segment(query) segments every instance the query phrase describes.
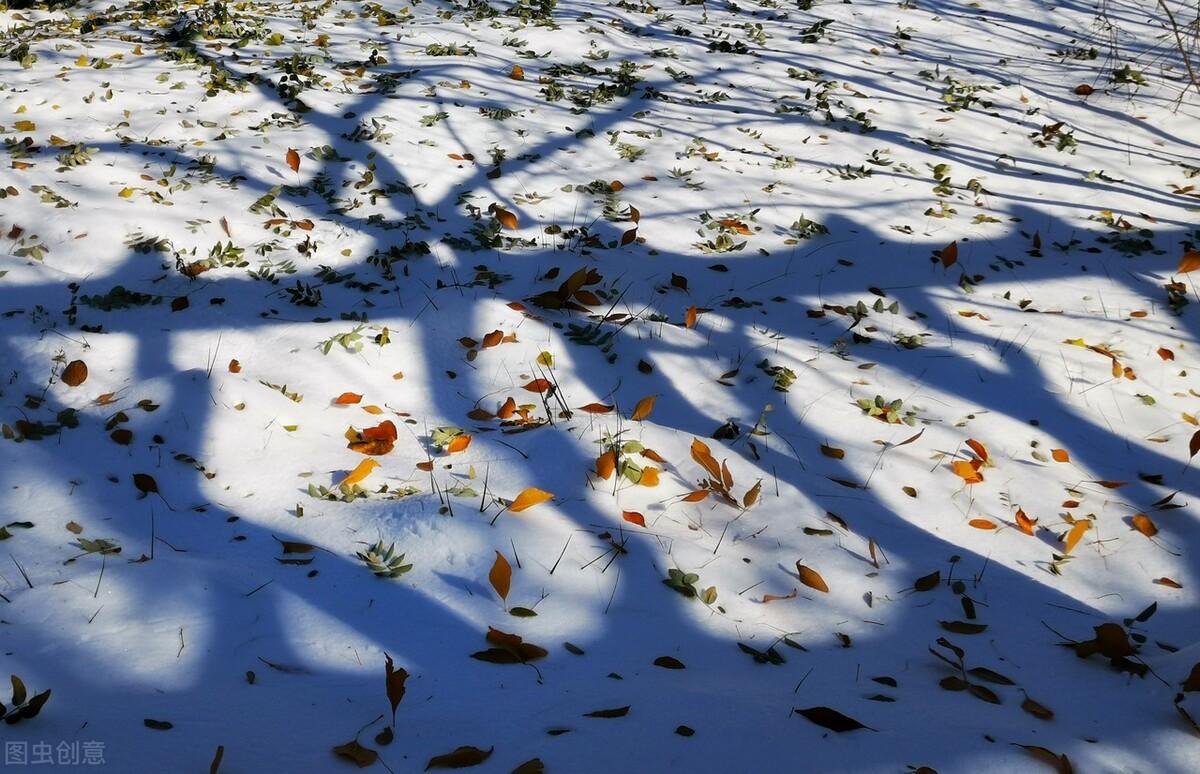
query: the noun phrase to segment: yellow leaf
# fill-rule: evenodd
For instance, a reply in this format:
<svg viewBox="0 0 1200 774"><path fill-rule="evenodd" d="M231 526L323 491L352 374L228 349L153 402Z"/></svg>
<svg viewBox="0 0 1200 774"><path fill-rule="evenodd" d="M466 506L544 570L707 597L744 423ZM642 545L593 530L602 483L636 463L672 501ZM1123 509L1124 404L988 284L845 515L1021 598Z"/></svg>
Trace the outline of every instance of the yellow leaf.
<svg viewBox="0 0 1200 774"><path fill-rule="evenodd" d="M36 128L36 122L29 120L19 120L14 123L14 128L16 131L25 132L34 131Z"/></svg>
<svg viewBox="0 0 1200 774"><path fill-rule="evenodd" d="M513 512L520 512L553 498L554 494L532 487L524 490L520 493L510 506L509 510Z"/></svg>
<svg viewBox="0 0 1200 774"><path fill-rule="evenodd" d="M651 395L641 399L636 405L631 418L632 421L640 421L648 417L653 410L656 399L656 396Z"/></svg>
<svg viewBox="0 0 1200 774"><path fill-rule="evenodd" d="M85 67L89 65L89 59L85 54L81 54L76 61L76 65L80 67Z"/></svg>
<svg viewBox="0 0 1200 774"><path fill-rule="evenodd" d="M367 478L380 464L375 460L368 458L359 463L354 470L349 473L339 484L347 486L356 484Z"/></svg>
<svg viewBox="0 0 1200 774"><path fill-rule="evenodd" d="M1064 541L1065 545L1065 553L1070 554L1082 538L1084 534L1091 526L1091 522L1087 520L1081 520L1076 522L1067 535Z"/></svg>
<svg viewBox="0 0 1200 774"><path fill-rule="evenodd" d="M975 466L970 462L962 460L958 460L953 462L951 466L954 473L963 479L964 483L970 485L983 482L983 478Z"/></svg>
<svg viewBox="0 0 1200 774"><path fill-rule="evenodd" d="M128 199L132 196L136 189L128 187L125 187L117 194L122 198Z"/></svg>

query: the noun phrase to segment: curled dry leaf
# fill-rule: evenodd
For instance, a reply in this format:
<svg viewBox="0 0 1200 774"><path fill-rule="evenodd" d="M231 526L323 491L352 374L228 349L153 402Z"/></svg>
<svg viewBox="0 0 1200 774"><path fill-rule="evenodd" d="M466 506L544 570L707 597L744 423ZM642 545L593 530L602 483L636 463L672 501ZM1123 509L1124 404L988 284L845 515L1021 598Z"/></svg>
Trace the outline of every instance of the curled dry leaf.
<svg viewBox="0 0 1200 774"><path fill-rule="evenodd" d="M392 658L385 652L385 678L386 692L392 711L392 724L394 728L396 711L405 693L405 683L409 675L405 668L395 669Z"/></svg>
<svg viewBox="0 0 1200 774"><path fill-rule="evenodd" d="M1018 509L1015 515L1018 528L1027 535L1033 536L1035 527L1037 523L1037 519L1030 519L1022 509Z"/></svg>

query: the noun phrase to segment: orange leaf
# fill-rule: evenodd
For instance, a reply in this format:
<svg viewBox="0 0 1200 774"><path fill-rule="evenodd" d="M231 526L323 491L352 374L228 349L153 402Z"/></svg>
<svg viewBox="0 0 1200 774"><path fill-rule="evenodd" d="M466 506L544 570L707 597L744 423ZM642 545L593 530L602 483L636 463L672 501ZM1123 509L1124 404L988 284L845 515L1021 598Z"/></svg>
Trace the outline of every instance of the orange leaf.
<svg viewBox="0 0 1200 774"><path fill-rule="evenodd" d="M641 421L650 415L653 410L656 399L656 396L651 395L641 399L636 405L631 417L631 421Z"/></svg>
<svg viewBox="0 0 1200 774"><path fill-rule="evenodd" d="M706 470L712 478L719 480L721 477L719 465L712 456L708 446L698 439L694 439L691 448L691 452L692 458Z"/></svg>
<svg viewBox="0 0 1200 774"><path fill-rule="evenodd" d="M60 378L63 383L71 387L76 387L82 384L88 377L88 366L81 360L74 360L67 365Z"/></svg>
<svg viewBox="0 0 1200 774"><path fill-rule="evenodd" d="M1021 531L1028 535L1033 536L1035 527L1037 523L1037 519L1030 519L1023 510L1018 509L1016 516L1017 525Z"/></svg>
<svg viewBox="0 0 1200 774"><path fill-rule="evenodd" d="M295 149L289 148L286 155L286 161L288 165L294 172L298 173L301 161L299 153Z"/></svg>
<svg viewBox="0 0 1200 774"><path fill-rule="evenodd" d="M554 385L548 380L540 378L531 381L524 385L523 388L528 391L539 393L549 390Z"/></svg>
<svg viewBox="0 0 1200 774"><path fill-rule="evenodd" d="M510 589L512 570L511 566L504 556L498 551L495 551L496 557L493 565L489 573L489 580L498 595L502 600L506 600Z"/></svg>
<svg viewBox="0 0 1200 774"><path fill-rule="evenodd" d="M482 343L484 348L489 348L499 345L503 339L503 332L500 330L494 330L483 337Z"/></svg>
<svg viewBox="0 0 1200 774"><path fill-rule="evenodd" d="M642 474L639 481L640 485L647 487L653 487L659 485L659 469L652 467L647 467L642 470Z"/></svg>
<svg viewBox="0 0 1200 774"><path fill-rule="evenodd" d="M493 214L497 221L505 228L509 230L518 230L518 219L515 214L501 207L495 207Z"/></svg>
<svg viewBox="0 0 1200 774"><path fill-rule="evenodd" d="M509 73L509 78L513 80L522 81L525 76L523 68L519 65L513 65Z"/></svg>
<svg viewBox="0 0 1200 774"><path fill-rule="evenodd" d="M1051 453L1053 459L1058 462L1062 463L1066 463L1070 461L1070 455L1065 449L1053 449Z"/></svg>
<svg viewBox="0 0 1200 774"><path fill-rule="evenodd" d="M718 221L720 225L733 230L740 235L751 235L752 233L751 229L746 224L734 219L725 219Z"/></svg>
<svg viewBox="0 0 1200 774"><path fill-rule="evenodd" d="M426 461L415 464L417 468L425 472L432 472L434 465L432 461Z"/></svg>
<svg viewBox="0 0 1200 774"><path fill-rule="evenodd" d="M599 403L591 403L577 409L588 413L599 414L611 412L613 410L613 406Z"/></svg>
<svg viewBox="0 0 1200 774"><path fill-rule="evenodd" d="M516 404L514 399L510 395L499 409L496 416L501 419L508 419L516 412Z"/></svg>
<svg viewBox="0 0 1200 774"><path fill-rule="evenodd" d="M340 485L348 486L356 484L362 481L380 465L375 459L363 459L340 483Z"/></svg>
<svg viewBox="0 0 1200 774"><path fill-rule="evenodd" d="M1154 581L1155 584L1166 586L1170 588L1181 589L1183 585L1168 577L1164 576Z"/></svg>
<svg viewBox="0 0 1200 774"><path fill-rule="evenodd" d="M601 455L596 461L595 469L598 476L605 480L609 479L612 475L615 469L616 461L616 454L612 451L607 451Z"/></svg>
<svg viewBox="0 0 1200 774"><path fill-rule="evenodd" d="M1132 517L1131 522L1134 529L1147 537L1153 537L1158 533L1158 529L1149 516L1139 513Z"/></svg>
<svg viewBox="0 0 1200 774"><path fill-rule="evenodd" d="M348 445L349 450L368 455L383 455L392 451L394 447L394 439L380 438L376 439L357 441L351 441Z"/></svg>
<svg viewBox="0 0 1200 774"><path fill-rule="evenodd" d="M640 454L650 460L663 464L666 464L666 460L662 456L652 449L644 449Z"/></svg>
<svg viewBox="0 0 1200 774"><path fill-rule="evenodd" d="M968 522L969 526L979 529L986 530L993 530L997 528L997 525L992 521L987 519L977 518L978 519L973 519Z"/></svg>
<svg viewBox="0 0 1200 774"><path fill-rule="evenodd" d="M237 359L231 359L228 368L231 373L240 373L242 369L241 365Z"/></svg>
<svg viewBox="0 0 1200 774"><path fill-rule="evenodd" d="M954 473L964 480L965 484L971 485L982 482L983 478L975 466L970 462L962 460L952 462L951 467Z"/></svg>
<svg viewBox="0 0 1200 774"><path fill-rule="evenodd" d="M1081 520L1076 522L1066 536L1064 541L1065 547L1065 553L1070 554L1082 538L1084 534L1091 526L1091 522L1087 520Z"/></svg>
<svg viewBox="0 0 1200 774"><path fill-rule="evenodd" d="M1169 361L1175 359L1173 351L1164 347L1160 347L1156 350L1161 359Z"/></svg>
<svg viewBox="0 0 1200 774"><path fill-rule="evenodd" d="M1185 273L1200 269L1200 250L1189 250L1182 255L1178 270L1181 273Z"/></svg>
<svg viewBox="0 0 1200 774"><path fill-rule="evenodd" d="M378 415L383 413L383 409L382 409L376 405L371 404L361 407L364 412L374 415Z"/></svg>
<svg viewBox="0 0 1200 774"><path fill-rule="evenodd" d="M845 455L845 451L840 448L822 444L820 448L821 452L824 456L836 459L844 459Z"/></svg>
<svg viewBox="0 0 1200 774"><path fill-rule="evenodd" d="M749 491L748 489L743 498L743 508L750 508L757 502L761 489L762 483L760 479Z"/></svg>
<svg viewBox="0 0 1200 774"><path fill-rule="evenodd" d="M829 587L818 572L804 565L797 561L796 566L800 581L807 586L823 593L829 593Z"/></svg>
<svg viewBox="0 0 1200 774"><path fill-rule="evenodd" d="M953 241L948 245L937 252L938 256L942 263L944 268L948 268L952 265L957 262L958 254L958 249L957 242Z"/></svg>
<svg viewBox="0 0 1200 774"><path fill-rule="evenodd" d="M470 445L472 440L472 436L468 434L461 434L453 438L447 445L446 450L448 454L453 454L465 451Z"/></svg>
<svg viewBox="0 0 1200 774"><path fill-rule="evenodd" d="M696 306L689 306L686 311L685 320L685 327L691 329L695 327L697 319L697 315L698 311Z"/></svg>
<svg viewBox="0 0 1200 774"><path fill-rule="evenodd" d="M532 487L524 490L520 493L510 506L509 510L513 512L520 512L551 499L555 496L552 493Z"/></svg>
<svg viewBox="0 0 1200 774"><path fill-rule="evenodd" d="M361 433L364 439L369 440L386 440L395 441L398 437L398 433L394 424L390 420L386 420L375 427L368 428L364 428Z"/></svg>
<svg viewBox="0 0 1200 774"><path fill-rule="evenodd" d="M980 442L974 439L968 439L965 444L972 449L982 461L986 462L989 460L989 456L985 446Z"/></svg>
<svg viewBox="0 0 1200 774"><path fill-rule="evenodd" d="M791 593L784 595L764 594L762 601L763 604L769 603L775 601L787 600L796 598L798 591L797 589L793 589Z"/></svg>
<svg viewBox="0 0 1200 774"><path fill-rule="evenodd" d="M349 392L344 392L333 401L336 405L356 404L360 402L363 396L360 394Z"/></svg>
<svg viewBox="0 0 1200 774"><path fill-rule="evenodd" d="M644 528L646 527L644 516L641 513L633 511L623 511L622 516L625 521L633 523Z"/></svg>
<svg viewBox="0 0 1200 774"><path fill-rule="evenodd" d="M691 492L682 498L682 502L697 502L702 501L707 498L709 494L708 490L700 489Z"/></svg>

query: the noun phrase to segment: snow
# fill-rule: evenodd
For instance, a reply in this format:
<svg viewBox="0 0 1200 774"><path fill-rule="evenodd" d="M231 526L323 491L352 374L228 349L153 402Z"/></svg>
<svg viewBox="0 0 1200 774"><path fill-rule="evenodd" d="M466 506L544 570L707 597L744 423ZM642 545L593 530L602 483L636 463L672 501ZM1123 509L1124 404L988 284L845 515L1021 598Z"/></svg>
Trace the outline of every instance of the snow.
<svg viewBox="0 0 1200 774"><path fill-rule="evenodd" d="M1045 747L1079 771L1185 772L1200 766L1199 700L1182 686L1200 656L1196 561L1196 292L1200 97L1155 3L1115 0L1098 8L1074 2L559 3L555 5L322 2L94 2L0 12L0 131L9 152L0 173L0 523L8 524L0 582L0 650L30 692L53 691L39 715L5 727L5 767L66 742L59 769L91 770L75 743L98 742L112 771L203 771L221 747L220 772L352 770L332 749L356 738L390 771L414 771L465 744L493 752L477 770L507 772L536 757L550 771L1009 771L1053 768L1023 746ZM337 484L366 457L347 445L386 420L398 429L395 444L346 503ZM1123 670L1072 650L1107 622L1137 649ZM489 626L547 649L529 663L486 663ZM945 687L955 657L939 637L1013 686L962 673L1000 702ZM729 466L731 497L684 498L707 481L694 439ZM383 668L388 655L409 674L389 745L374 738L392 721ZM378 541L403 553L411 572L377 578L359 556ZM868 727L837 733L797 713L826 706ZM598 476L597 459L619 433L630 475ZM438 428L460 428L472 442L455 454L433 444ZM505 600L488 578L499 551L513 569ZM609 348L572 340L570 324L612 334ZM693 598L665 585L670 569L698 575ZM531 486L555 497L518 513L507 507ZM892 423L864 409L876 397L902 401ZM574 274L574 309L548 308ZM803 584L797 563L818 573L828 592ZM63 374L78 359L89 375L73 388ZM1021 707L1027 696L1055 713L1048 721ZM634 483L642 468L660 469L656 487ZM509 396L529 413L495 418ZM1181 26L1193 22L1185 3L1169 2ZM299 92L276 87L295 72Z"/></svg>

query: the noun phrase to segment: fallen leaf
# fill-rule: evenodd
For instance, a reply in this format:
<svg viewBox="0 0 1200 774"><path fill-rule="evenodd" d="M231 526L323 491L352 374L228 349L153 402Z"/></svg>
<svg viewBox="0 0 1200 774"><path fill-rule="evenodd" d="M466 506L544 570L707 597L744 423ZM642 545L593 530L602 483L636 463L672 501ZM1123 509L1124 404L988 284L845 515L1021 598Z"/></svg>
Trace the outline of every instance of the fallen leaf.
<svg viewBox="0 0 1200 774"><path fill-rule="evenodd" d="M395 717L397 709L405 693L405 683L409 675L405 669L395 669L392 658L385 651L385 680L386 692L392 711L392 727L395 727Z"/></svg>
<svg viewBox="0 0 1200 774"><path fill-rule="evenodd" d="M356 739L334 748L333 752L340 757L345 758L356 764L360 768L365 768L374 764L378 758L378 753L374 750L364 747Z"/></svg>
<svg viewBox="0 0 1200 774"><path fill-rule="evenodd" d="M286 155L286 161L288 165L292 170L294 172L298 173L301 161L299 153L294 148L289 148Z"/></svg>
<svg viewBox="0 0 1200 774"><path fill-rule="evenodd" d="M512 569L510 564L504 556L499 551L495 551L496 557L488 576L491 584L501 599L506 601L510 588L512 573Z"/></svg>
<svg viewBox="0 0 1200 774"><path fill-rule="evenodd" d="M71 387L76 387L84 383L88 377L88 366L81 360L74 360L67 365L61 375L61 381L65 384Z"/></svg>
<svg viewBox="0 0 1200 774"><path fill-rule="evenodd" d="M811 568L802 564L797 560L796 567L800 581L807 586L823 593L828 593L830 588L819 573Z"/></svg>
<svg viewBox="0 0 1200 774"><path fill-rule="evenodd" d="M490 757L494 748L488 748L486 751L473 746L461 746L449 753L435 756L430 759L425 769L426 771L437 768L444 768L453 769L471 767L481 764Z"/></svg>
<svg viewBox="0 0 1200 774"><path fill-rule="evenodd" d="M643 398L637 403L631 416L631 421L642 421L652 413L656 399L656 396L651 395Z"/></svg>
<svg viewBox="0 0 1200 774"><path fill-rule="evenodd" d="M520 512L544 502L553 498L553 494L537 488L532 487L524 490L516 497L508 509L513 512Z"/></svg>
<svg viewBox="0 0 1200 774"><path fill-rule="evenodd" d="M862 729L874 730L856 720L828 707L821 706L806 708L795 708L795 712L815 724L839 733Z"/></svg>
<svg viewBox="0 0 1200 774"><path fill-rule="evenodd" d="M1052 458L1056 461L1062 463L1066 463L1070 461L1070 455L1065 449L1053 449L1051 452Z"/></svg>
<svg viewBox="0 0 1200 774"><path fill-rule="evenodd" d="M501 207L497 207L493 210L493 214L497 221L505 228L509 230L518 230L518 219L515 214Z"/></svg>
<svg viewBox="0 0 1200 774"><path fill-rule="evenodd" d="M447 445L446 450L448 454L454 454L463 452L468 448L472 441L473 437L469 434L456 435Z"/></svg>
<svg viewBox="0 0 1200 774"><path fill-rule="evenodd" d="M541 393L553 388L553 383L546 379L538 378L531 381L524 385L523 384L523 389L532 392Z"/></svg>
<svg viewBox="0 0 1200 774"><path fill-rule="evenodd" d="M343 479L339 482L341 486L351 486L364 480L379 466L379 462L373 459L364 459Z"/></svg>
<svg viewBox="0 0 1200 774"><path fill-rule="evenodd" d="M1087 520L1080 520L1074 524L1067 534L1064 541L1065 549L1065 553L1070 554L1082 538L1084 534L1091 526L1091 522Z"/></svg>
<svg viewBox="0 0 1200 774"><path fill-rule="evenodd" d="M621 707L606 709L585 713L583 717L604 718L618 718L626 716L630 709L630 705L626 705Z"/></svg>
<svg viewBox="0 0 1200 774"><path fill-rule="evenodd" d="M640 513L635 511L623 511L622 516L625 521L635 524L644 528L646 524L644 516Z"/></svg>
<svg viewBox="0 0 1200 774"><path fill-rule="evenodd" d="M1188 250L1182 255L1178 269L1179 273L1185 273L1200 269L1200 250Z"/></svg>
<svg viewBox="0 0 1200 774"><path fill-rule="evenodd" d="M1134 529L1147 537L1153 537L1158 533L1158 529L1150 517L1145 514L1140 513L1134 515L1131 519L1131 523Z"/></svg>
<svg viewBox="0 0 1200 774"><path fill-rule="evenodd" d="M958 250L957 241L953 241L948 245L936 252L944 268L948 268L957 262L958 256Z"/></svg>
<svg viewBox="0 0 1200 774"><path fill-rule="evenodd" d="M334 400L334 404L341 405L358 404L362 399L363 395L350 392L344 392Z"/></svg>

